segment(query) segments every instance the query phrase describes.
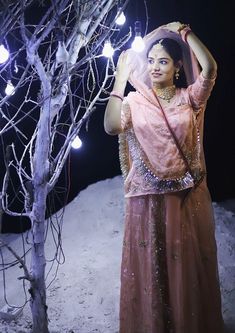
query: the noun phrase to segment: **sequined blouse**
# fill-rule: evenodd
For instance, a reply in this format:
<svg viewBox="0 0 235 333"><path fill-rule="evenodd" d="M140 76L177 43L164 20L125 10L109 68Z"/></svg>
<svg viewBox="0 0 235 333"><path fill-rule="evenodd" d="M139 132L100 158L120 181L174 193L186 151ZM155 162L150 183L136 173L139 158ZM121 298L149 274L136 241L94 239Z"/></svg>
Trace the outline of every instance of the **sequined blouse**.
<svg viewBox="0 0 235 333"><path fill-rule="evenodd" d="M125 190L125 196L128 197L149 194L158 194L178 191L189 188L194 186L196 177L205 172L204 156L202 144L203 124L204 112L208 98L215 83L215 79L205 79L201 73L195 82L186 88L181 88L176 90L176 95L167 106L164 106L164 111L188 161L193 174L189 172L183 160L167 127L159 107L151 96L151 91L145 97L138 92L131 92L124 98L121 114L121 121L123 132L119 137L120 143L120 161L125 180L124 186Z"/></svg>

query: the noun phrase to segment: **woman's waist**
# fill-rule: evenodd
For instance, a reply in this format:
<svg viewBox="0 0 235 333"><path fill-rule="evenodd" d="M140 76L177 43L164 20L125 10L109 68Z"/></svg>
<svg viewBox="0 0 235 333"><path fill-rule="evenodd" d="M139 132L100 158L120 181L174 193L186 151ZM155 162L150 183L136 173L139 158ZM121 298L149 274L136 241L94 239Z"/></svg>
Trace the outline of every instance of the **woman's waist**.
<svg viewBox="0 0 235 333"><path fill-rule="evenodd" d="M133 164L125 181L125 193L133 195L150 194L160 194L181 191L192 187L200 181L205 175L205 170L203 170L199 167L188 170L185 167L184 172L175 174L168 174L168 177L161 177L155 174L149 169L143 167L139 167Z"/></svg>

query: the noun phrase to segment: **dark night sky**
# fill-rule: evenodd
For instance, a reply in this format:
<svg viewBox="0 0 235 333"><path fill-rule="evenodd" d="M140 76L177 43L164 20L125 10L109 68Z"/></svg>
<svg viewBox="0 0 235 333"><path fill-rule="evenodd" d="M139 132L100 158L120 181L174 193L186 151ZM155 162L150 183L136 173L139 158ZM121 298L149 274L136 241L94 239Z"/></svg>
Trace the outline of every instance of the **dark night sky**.
<svg viewBox="0 0 235 333"><path fill-rule="evenodd" d="M207 105L205 124L204 146L205 150L208 174L208 185L213 201L219 201L235 197L235 179L234 175L235 165L235 137L233 101L234 97L232 81L234 77L235 54L233 21L234 21L232 8L229 8L228 1L197 0L147 0L149 19L148 32L161 25L174 21L179 21L190 24L192 29L208 47L218 63L218 74L217 81ZM118 155L118 138L107 135L104 131L103 125L104 107L98 106L96 112L91 116L88 133L83 127L80 136L84 144L80 150L72 150L58 186L69 188L69 194L60 196L60 201L64 203L72 200L79 192L90 184L120 174ZM127 18L126 30L130 24L133 28L135 19L140 19L143 23L143 29L145 20L143 0L131 0L125 13ZM59 209L58 199L55 205ZM118 54L114 58L116 63Z"/></svg>
<svg viewBox="0 0 235 333"><path fill-rule="evenodd" d="M208 173L208 184L213 200L218 201L235 197L235 179L234 175L235 165L235 138L233 101L232 84L232 77L234 77L234 56L235 52L232 22L232 12L227 3L220 1L205 1L163 0L147 1L149 14L149 32L160 25L175 21L180 21L184 23L189 23L192 29L208 47L214 56L218 64L218 75L215 87L208 102L205 121L205 131L204 144ZM106 135L103 128L103 108L99 108L90 119L89 133L81 132L84 144L80 151L72 151L70 164L71 170L70 175L71 183L70 200L82 189L93 182L120 174L118 158L118 149L117 138ZM138 17L144 21L142 17L144 10L143 1L138 1L131 0L126 13L128 20L127 25L132 24Z"/></svg>

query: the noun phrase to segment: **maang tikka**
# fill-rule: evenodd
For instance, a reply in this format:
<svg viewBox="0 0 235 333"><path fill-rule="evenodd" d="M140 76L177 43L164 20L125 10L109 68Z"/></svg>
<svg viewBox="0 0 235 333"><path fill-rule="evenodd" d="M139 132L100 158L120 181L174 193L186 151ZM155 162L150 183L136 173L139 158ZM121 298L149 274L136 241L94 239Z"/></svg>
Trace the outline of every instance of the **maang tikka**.
<svg viewBox="0 0 235 333"><path fill-rule="evenodd" d="M154 45L156 48L157 50L158 48L158 50L163 48L162 41L163 43L163 39L161 39L161 41L160 39L158 43Z"/></svg>

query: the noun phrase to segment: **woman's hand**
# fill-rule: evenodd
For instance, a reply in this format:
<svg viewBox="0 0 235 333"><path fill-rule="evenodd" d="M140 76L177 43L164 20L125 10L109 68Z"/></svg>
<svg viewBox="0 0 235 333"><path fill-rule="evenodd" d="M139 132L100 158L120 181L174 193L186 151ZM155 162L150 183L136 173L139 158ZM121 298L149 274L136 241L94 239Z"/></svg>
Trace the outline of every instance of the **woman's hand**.
<svg viewBox="0 0 235 333"><path fill-rule="evenodd" d="M130 74L132 70L130 63L128 60L128 53L125 51L123 51L120 55L117 64L115 76L117 81L123 82L127 82L129 78Z"/></svg>
<svg viewBox="0 0 235 333"><path fill-rule="evenodd" d="M182 22L172 22L167 24L163 27L166 29L173 32L178 33L179 33L179 31L183 29L186 25L181 23Z"/></svg>

